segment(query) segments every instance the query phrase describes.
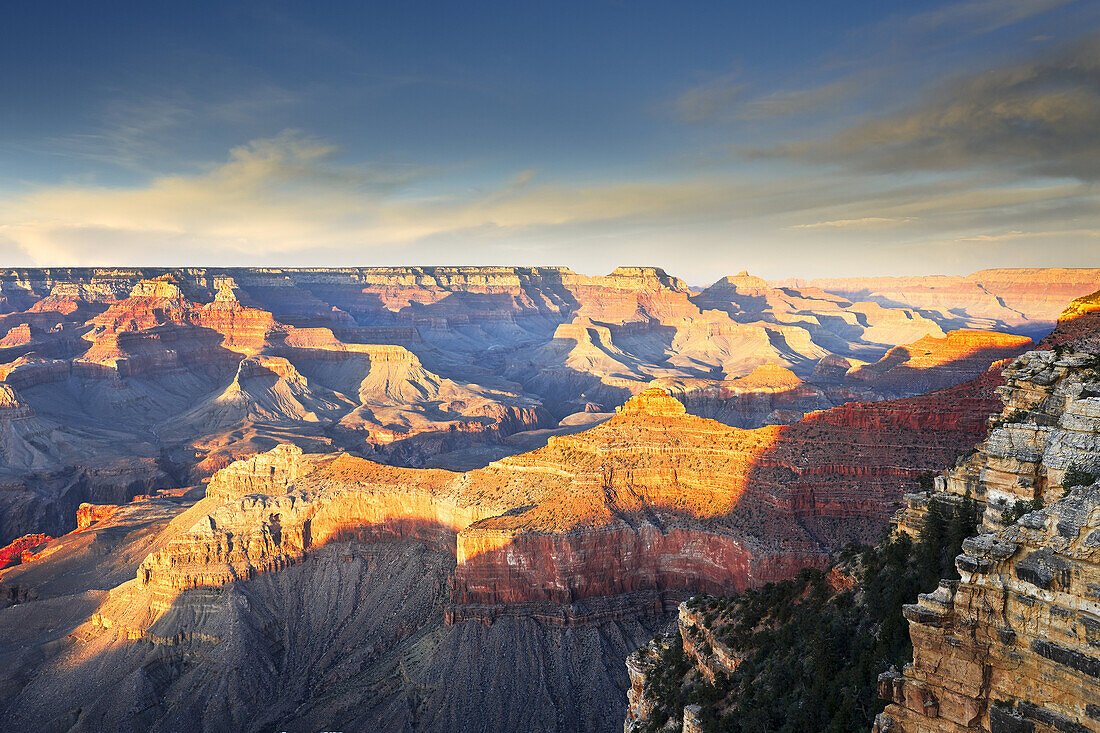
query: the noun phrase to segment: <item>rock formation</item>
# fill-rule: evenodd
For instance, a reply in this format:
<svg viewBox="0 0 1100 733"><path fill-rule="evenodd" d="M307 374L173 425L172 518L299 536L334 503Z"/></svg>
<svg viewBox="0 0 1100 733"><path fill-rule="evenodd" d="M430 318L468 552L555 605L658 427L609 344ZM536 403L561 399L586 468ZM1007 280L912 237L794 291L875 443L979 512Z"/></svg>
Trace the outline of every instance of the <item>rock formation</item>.
<svg viewBox="0 0 1100 733"><path fill-rule="evenodd" d="M956 562L961 581L942 581L938 589L905 608L914 648L913 663L880 677L880 692L890 704L876 722L876 731L902 733L975 730L1000 731L1100 731L1100 482L1100 363L1093 338L1077 321L1093 312L1079 302L1065 314L1048 343L1056 344L1055 350L1027 352L1007 367L1001 394L1005 409L992 420L989 438L966 460L937 480L935 493L907 496L907 507L897 518L900 530L917 533L934 502L956 503L966 495L983 505L982 533L965 541Z"/></svg>
<svg viewBox="0 0 1100 733"><path fill-rule="evenodd" d="M128 486L103 483L136 454L156 462L140 481L142 490L187 484L239 459L287 442L315 452L338 449L400 465L477 466L575 425L577 414L609 412L651 384L670 388L698 413L741 427L791 423L805 413L850 401L898 397L963 381L1012 346L1003 341L967 353L940 326L959 319L868 300L850 300L817 288L773 287L747 273L723 279L699 293L657 268L623 267L602 278L579 275L562 268L450 268L238 269L57 269L0 271L0 385L3 389L0 478L22 497L4 496L0 503L25 506L0 525L0 542L31 531L66 532L81 501L125 501ZM63 502L51 489L63 475L85 470L97 479L85 494ZM911 343L942 358L919 369L892 348ZM977 325L1005 329L1006 322L986 320ZM1028 307L1041 308L1036 290Z"/></svg>
<svg viewBox="0 0 1100 733"><path fill-rule="evenodd" d="M921 595L918 602L905 608L914 647L914 660L900 673L891 671L880 678L880 694L891 703L876 722L876 731L912 732L980 730L993 731L1094 731L1100 729L1100 611L1097 601L1100 576L1097 548L1100 535L1100 484L1073 488L1052 506L1023 516L1018 522L991 534L983 534L966 541L957 562L962 581L943 581L935 592Z"/></svg>
<svg viewBox="0 0 1100 733"><path fill-rule="evenodd" d="M392 538L421 541L456 558L446 617L449 622L520 617L567 625L664 613L694 590L729 591L791 576L804 565L824 565L832 548L876 536L905 485L915 485L919 471L942 462L977 438L984 422L964 419L967 409L983 415L991 395L961 390L893 403L857 403L822 413L790 426L743 430L687 414L681 403L655 387L632 398L609 420L587 431L551 438L545 447L465 473L392 467L347 455L306 454L290 445L223 468L211 479L194 525L141 563L134 591L153 595L145 603L163 611L182 590L249 579L302 561L315 549L338 540ZM872 440L889 434L889 444Z"/></svg>
<svg viewBox="0 0 1100 733"><path fill-rule="evenodd" d="M992 322L1001 322L1029 336L1043 336L1053 327L1068 301L1096 291L1098 270L1086 268L994 269L980 271L964 277L948 276L853 278L784 281L778 284L802 288L815 287L852 299L871 299L886 305L903 304L953 328L986 327Z"/></svg>
<svg viewBox="0 0 1100 733"><path fill-rule="evenodd" d="M759 427L764 425L793 423L808 413L851 402L902 398L958 385L985 373L992 364L1018 354L1032 344L1029 338L991 332L953 331L942 337L926 336L913 343L892 348L878 361L870 363L833 355L820 360L811 375L804 380L789 370L774 364L761 365L748 375L730 380L660 378L651 383L669 391L683 401L693 413L741 427Z"/></svg>
<svg viewBox="0 0 1100 733"><path fill-rule="evenodd" d="M45 270L0 272L2 302L0 386L0 540L37 528L59 536L0 575L0 723L4 729L333 729L461 729L477 719L488 729L610 730L620 724L628 678L619 661L653 635L683 598L701 591L730 592L789 577L805 566L822 566L849 541L873 541L922 472L946 466L984 436L1000 378L995 372L958 385L1025 343L1006 335L944 333L961 317L804 288L773 287L743 272L699 293L656 268L637 267L589 278L558 268L416 268L301 270ZM1004 321L970 319L965 325L1004 329Z"/></svg>
<svg viewBox="0 0 1100 733"><path fill-rule="evenodd" d="M982 527L991 532L1012 523L1024 508L1051 504L1063 495L1065 474L1072 468L1087 472L1100 470L1100 447L1093 434L1099 414L1092 398L1100 393L1100 358L1095 351L1077 351L1081 348L1092 348L1092 340L1076 338L1083 332L1076 307L1068 310L1056 330L1042 345L1054 345L1054 350L1030 351L1013 361L1003 370L1004 384L998 388L1002 403L999 413L990 417L990 432L985 442L936 481L935 492L906 496L908 508L895 519L901 531L917 534L930 501L957 503L968 496L983 507Z"/></svg>
<svg viewBox="0 0 1100 733"><path fill-rule="evenodd" d="M43 534L26 535L15 540L4 547L0 548L0 569L19 564L32 557L36 549L41 547L53 538Z"/></svg>

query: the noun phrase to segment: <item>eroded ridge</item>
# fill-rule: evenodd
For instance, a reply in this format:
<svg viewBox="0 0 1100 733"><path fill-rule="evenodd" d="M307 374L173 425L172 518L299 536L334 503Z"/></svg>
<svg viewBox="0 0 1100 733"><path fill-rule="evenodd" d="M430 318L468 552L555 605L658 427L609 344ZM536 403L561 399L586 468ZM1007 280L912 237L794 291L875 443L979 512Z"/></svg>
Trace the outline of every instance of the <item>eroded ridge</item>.
<svg viewBox="0 0 1100 733"><path fill-rule="evenodd" d="M393 467L344 454L311 454L287 445L221 469L210 481L205 498L186 512L184 530L143 561L134 581L115 593L124 602L108 604L99 617L104 627L129 614L126 604L149 607L151 616L136 619L136 634L186 590L244 580L300 562L315 548L334 541L417 539L451 555L456 563L445 615L447 622L528 616L563 625L664 613L692 593L739 590L794 575L801 567L825 565L833 548L874 537L887 520L901 485L914 485L922 465L934 465L976 437L982 423L965 419L968 410L982 409L988 398L941 394L894 403L852 404L807 418L796 425L744 430L688 414L682 403L655 387L631 399L609 420L587 431L550 438L545 447L467 472ZM897 465L902 444L907 452L905 468ZM945 400L959 413L942 413ZM942 427L929 419L933 413L944 418Z"/></svg>

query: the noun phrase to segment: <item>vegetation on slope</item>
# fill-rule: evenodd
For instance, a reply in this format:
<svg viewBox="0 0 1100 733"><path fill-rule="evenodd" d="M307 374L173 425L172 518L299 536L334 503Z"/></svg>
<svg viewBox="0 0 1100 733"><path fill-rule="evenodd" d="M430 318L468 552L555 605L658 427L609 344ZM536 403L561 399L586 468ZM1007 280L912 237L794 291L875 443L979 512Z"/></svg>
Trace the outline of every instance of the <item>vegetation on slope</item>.
<svg viewBox="0 0 1100 733"><path fill-rule="evenodd" d="M681 635L675 635L646 684L646 696L657 704L648 721L649 730L658 730L690 704L700 704L704 730L749 732L778 731L841 731L868 730L883 704L877 701L877 675L910 659L912 652L902 605L935 588L940 578L958 578L954 563L964 538L974 534L978 511L969 499L955 507L934 503L918 542L905 535L888 537L876 547L848 549L830 571L804 569L797 578L729 597L698 596L687 603L702 616L709 635L742 659L730 675L720 673L709 683L694 666L695 657L685 652ZM706 657L712 650L699 629L688 627L694 647ZM830 579L853 574L858 582L849 588Z"/></svg>

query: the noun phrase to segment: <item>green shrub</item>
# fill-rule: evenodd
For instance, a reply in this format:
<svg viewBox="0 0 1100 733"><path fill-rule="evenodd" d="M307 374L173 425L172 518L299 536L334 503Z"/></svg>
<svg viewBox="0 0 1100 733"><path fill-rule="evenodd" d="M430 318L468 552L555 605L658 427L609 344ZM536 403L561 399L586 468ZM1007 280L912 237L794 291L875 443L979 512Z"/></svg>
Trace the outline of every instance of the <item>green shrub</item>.
<svg viewBox="0 0 1100 733"><path fill-rule="evenodd" d="M650 730L657 730L687 704L700 703L705 730L746 732L845 731L868 730L885 703L877 699L877 676L892 666L901 667L912 658L908 623L901 614L902 605L913 602L919 593L934 590L941 577L955 575L954 559L961 551L961 541L974 533L978 517L977 504L968 496L956 503L933 501L920 538L914 543L907 535L891 536L874 548L846 548L842 555L846 572L855 572L860 579L855 589L834 591L827 581L827 572L807 567L796 578L745 591L737 597L717 599L715 604L729 608L729 615L718 618L711 632L744 658L730 676L719 676L712 685L701 680L684 682L690 669L678 641L665 654L660 670L648 680L661 709L650 718ZM709 643L699 647L709 655Z"/></svg>
<svg viewBox="0 0 1100 733"><path fill-rule="evenodd" d="M1064 474L1062 485L1064 489L1068 489L1079 486L1087 486L1093 484L1097 478L1097 474L1089 472L1079 468L1075 465L1071 465Z"/></svg>
<svg viewBox="0 0 1100 733"><path fill-rule="evenodd" d="M1001 524L1008 525L1015 523L1023 516L1033 511L1037 511L1043 507L1043 503L1042 498L1038 497L1033 500L1018 500L1010 507L1001 511Z"/></svg>

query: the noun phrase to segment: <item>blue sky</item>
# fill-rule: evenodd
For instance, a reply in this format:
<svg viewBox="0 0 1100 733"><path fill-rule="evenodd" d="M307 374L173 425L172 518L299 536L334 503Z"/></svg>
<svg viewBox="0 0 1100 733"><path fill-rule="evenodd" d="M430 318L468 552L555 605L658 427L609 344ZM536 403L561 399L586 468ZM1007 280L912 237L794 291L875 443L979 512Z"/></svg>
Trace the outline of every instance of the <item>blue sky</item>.
<svg viewBox="0 0 1100 733"><path fill-rule="evenodd" d="M0 254L5 265L129 264L200 265L558 264L597 274L620 264L656 264L699 284L745 268L769 277L969 272L987 266L1100 265L1100 207L1095 187L1100 165L1100 4L1079 0L966 0L962 2L618 2L203 3L79 2L6 3L0 12Z"/></svg>

